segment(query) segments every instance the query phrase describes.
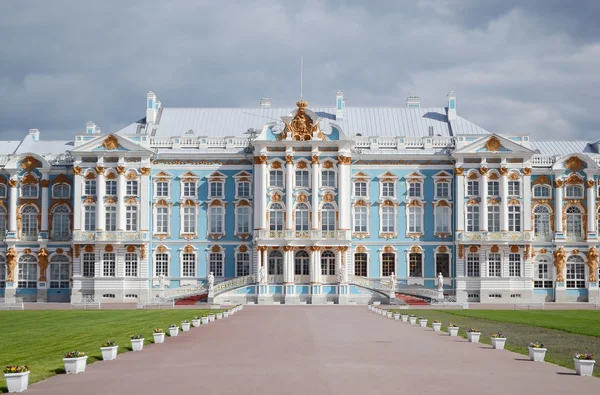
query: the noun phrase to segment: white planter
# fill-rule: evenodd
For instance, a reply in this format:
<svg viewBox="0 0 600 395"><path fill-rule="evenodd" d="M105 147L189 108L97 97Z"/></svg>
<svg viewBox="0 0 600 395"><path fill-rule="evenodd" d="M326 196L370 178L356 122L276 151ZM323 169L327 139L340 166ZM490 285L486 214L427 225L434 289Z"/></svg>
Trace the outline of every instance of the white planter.
<svg viewBox="0 0 600 395"><path fill-rule="evenodd" d="M467 332L467 338L469 342L475 343L479 343L479 341L481 334L480 332Z"/></svg>
<svg viewBox="0 0 600 395"><path fill-rule="evenodd" d="M230 312L228 311L224 311L223 314L223 318L228 318L230 314Z"/></svg>
<svg viewBox="0 0 600 395"><path fill-rule="evenodd" d="M391 318L393 317L393 313L390 311L389 311L386 313L387 317L388 318L392 319Z"/></svg>
<svg viewBox="0 0 600 395"><path fill-rule="evenodd" d="M592 376L593 371L595 362L595 360L585 360L574 358L575 368L577 374L581 376Z"/></svg>
<svg viewBox="0 0 600 395"><path fill-rule="evenodd" d="M371 312L373 310L373 306L372 305L368 305L368 308Z"/></svg>
<svg viewBox="0 0 600 395"><path fill-rule="evenodd" d="M183 332L185 332L189 331L190 327L190 323L183 323L181 324Z"/></svg>
<svg viewBox="0 0 600 395"><path fill-rule="evenodd" d="M440 332L441 330L441 323L434 323L436 322L432 323L432 327L435 332Z"/></svg>
<svg viewBox="0 0 600 395"><path fill-rule="evenodd" d="M419 321L420 327L421 327L425 328L427 325L428 320L426 319L420 319Z"/></svg>
<svg viewBox="0 0 600 395"><path fill-rule="evenodd" d="M394 313L394 320L399 320L400 318L400 314L398 313Z"/></svg>
<svg viewBox="0 0 600 395"><path fill-rule="evenodd" d="M174 327L176 328L169 328L169 332L171 337L179 336L178 335L179 331L179 327Z"/></svg>
<svg viewBox="0 0 600 395"><path fill-rule="evenodd" d="M545 355L547 350L546 348L535 348L529 347L529 356L531 361L540 362L544 362Z"/></svg>
<svg viewBox="0 0 600 395"><path fill-rule="evenodd" d="M86 364L88 356L82 356L84 357L72 358L63 358L65 370L67 374L76 374L80 373L85 372Z"/></svg>
<svg viewBox="0 0 600 395"><path fill-rule="evenodd" d="M214 314L211 314L207 317L209 318L209 322L214 322L216 318Z"/></svg>
<svg viewBox="0 0 600 395"><path fill-rule="evenodd" d="M507 338L496 338L492 337L491 340L491 342L493 349L503 350L505 345L506 339Z"/></svg>
<svg viewBox="0 0 600 395"><path fill-rule="evenodd" d="M448 330L449 336L453 336L454 337L458 336L459 327L448 327Z"/></svg>
<svg viewBox="0 0 600 395"><path fill-rule="evenodd" d="M412 325L416 325L416 323L417 317L409 317L410 324Z"/></svg>
<svg viewBox="0 0 600 395"><path fill-rule="evenodd" d="M117 358L117 354L118 346L113 346L115 347L101 347L102 356L105 361L113 360Z"/></svg>
<svg viewBox="0 0 600 395"><path fill-rule="evenodd" d="M162 333L153 333L154 341L154 343L159 343L157 344L164 343L165 338L165 334L164 332Z"/></svg>
<svg viewBox="0 0 600 395"><path fill-rule="evenodd" d="M404 314L402 314L401 317L402 322L408 322L408 315Z"/></svg>
<svg viewBox="0 0 600 395"><path fill-rule="evenodd" d="M201 317L201 323L204 325L209 323L209 317Z"/></svg>
<svg viewBox="0 0 600 395"><path fill-rule="evenodd" d="M192 322L193 327L199 327L201 323L200 319L193 319Z"/></svg>
<svg viewBox="0 0 600 395"><path fill-rule="evenodd" d="M19 373L5 373L6 384L8 388L8 392L22 392L28 390L28 383L30 371Z"/></svg>
<svg viewBox="0 0 600 395"><path fill-rule="evenodd" d="M133 351L142 351L143 349L144 343L144 339L132 339L130 340L132 347Z"/></svg>
<svg viewBox="0 0 600 395"><path fill-rule="evenodd" d="M216 319L218 320L223 319L223 314L224 313L220 312L216 314Z"/></svg>

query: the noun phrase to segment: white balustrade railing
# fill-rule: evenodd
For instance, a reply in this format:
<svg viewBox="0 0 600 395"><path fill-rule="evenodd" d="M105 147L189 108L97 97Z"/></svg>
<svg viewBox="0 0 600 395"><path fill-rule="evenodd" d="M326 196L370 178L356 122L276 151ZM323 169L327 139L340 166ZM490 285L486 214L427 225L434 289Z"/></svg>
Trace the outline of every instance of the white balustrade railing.
<svg viewBox="0 0 600 395"><path fill-rule="evenodd" d="M295 240L299 239L304 240L349 240L351 236L351 232L348 230L337 230L329 231L315 230L305 231L283 230L274 231L268 230L261 230L256 232L259 239L280 239Z"/></svg>
<svg viewBox="0 0 600 395"><path fill-rule="evenodd" d="M555 161L555 157L551 156L537 155L533 155L531 159L531 162L533 166L551 166L553 165Z"/></svg>
<svg viewBox="0 0 600 395"><path fill-rule="evenodd" d="M195 137L183 136L181 137L153 137L149 138L149 144L151 148L171 148L177 144L178 145L183 148L220 148L224 149L229 148L246 148L249 144L249 139L242 137Z"/></svg>

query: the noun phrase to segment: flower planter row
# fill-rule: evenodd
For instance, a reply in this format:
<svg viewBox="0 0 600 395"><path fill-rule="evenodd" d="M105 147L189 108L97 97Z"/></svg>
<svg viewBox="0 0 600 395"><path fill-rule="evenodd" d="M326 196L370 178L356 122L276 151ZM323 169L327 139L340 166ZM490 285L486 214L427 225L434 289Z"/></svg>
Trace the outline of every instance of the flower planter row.
<svg viewBox="0 0 600 395"><path fill-rule="evenodd" d="M375 305L369 305L369 310L375 313L391 319L398 320L413 325L417 325L417 318L420 327L427 327L428 320L422 317L418 317L404 313L394 313ZM581 376L592 376L595 361L592 355L578 354L574 359L576 373ZM540 344L536 343L532 343L528 348L530 361L543 362L547 349ZM495 334L490 337L493 349L503 350L506 342L506 338L500 334ZM477 330L471 329L467 332L467 338L468 342L479 343L481 332ZM449 336L458 337L459 327L450 323L447 328ZM437 320L431 323L434 332L440 332L442 323Z"/></svg>
<svg viewBox="0 0 600 395"><path fill-rule="evenodd" d="M6 382L7 382L8 392L22 392L28 389L29 377L30 372L28 366L7 366L4 370ZM65 355L63 359L65 370L67 374L76 374L85 372L88 356L76 351L74 351ZM243 309L243 305L238 305L229 310L210 315L203 317L193 319L191 323L192 327L199 327L215 321L226 318ZM113 360L117 359L118 344L101 347L102 359L105 361ZM145 339L139 335L133 335L130 340L133 351L142 351ZM164 343L165 337L165 333L158 329L153 334L155 344ZM170 336L177 336L179 333L179 327L175 326L169 328ZM182 331L186 332L190 330L190 322L183 321L181 327ZM106 345L115 344L109 341Z"/></svg>

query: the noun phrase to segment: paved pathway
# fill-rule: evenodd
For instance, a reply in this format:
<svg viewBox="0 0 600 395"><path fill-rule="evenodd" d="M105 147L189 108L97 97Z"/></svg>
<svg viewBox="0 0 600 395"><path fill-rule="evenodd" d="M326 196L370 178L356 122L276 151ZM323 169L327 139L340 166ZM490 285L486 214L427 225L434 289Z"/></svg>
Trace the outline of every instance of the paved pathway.
<svg viewBox="0 0 600 395"><path fill-rule="evenodd" d="M31 394L163 394L205 393L216 394L396 394L403 392L417 394L527 394L589 393L596 392L600 382L595 378L575 377L574 372L551 364L529 362L524 355L495 350L484 344L469 344L466 340L381 317L368 311L366 307L346 306L249 306L232 317L166 340L165 344L147 345L141 353L129 352L110 362L99 362L89 365L85 373L77 375L60 375L30 386Z"/></svg>

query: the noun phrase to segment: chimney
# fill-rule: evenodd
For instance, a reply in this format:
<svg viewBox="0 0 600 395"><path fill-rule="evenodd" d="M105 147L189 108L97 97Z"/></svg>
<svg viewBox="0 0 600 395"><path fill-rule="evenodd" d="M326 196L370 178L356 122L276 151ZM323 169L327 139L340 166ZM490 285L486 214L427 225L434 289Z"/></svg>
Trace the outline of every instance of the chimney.
<svg viewBox="0 0 600 395"><path fill-rule="evenodd" d="M155 94L151 91L147 93L147 99L146 120L146 124L155 124L158 109L157 108L157 98Z"/></svg>
<svg viewBox="0 0 600 395"><path fill-rule="evenodd" d="M98 134L100 133L100 129L98 127L94 122L90 121L86 123L86 134Z"/></svg>
<svg viewBox="0 0 600 395"><path fill-rule="evenodd" d="M336 95L336 120L343 120L344 114L345 104L345 100L343 92L339 90Z"/></svg>
<svg viewBox="0 0 600 395"><path fill-rule="evenodd" d="M269 98L263 98L260 100L260 104L261 108L271 108L271 99Z"/></svg>
<svg viewBox="0 0 600 395"><path fill-rule="evenodd" d="M407 108L420 108L420 98L417 96L410 96L406 98Z"/></svg>
<svg viewBox="0 0 600 395"><path fill-rule="evenodd" d="M39 141L40 133L39 129L29 129L29 135L31 135L33 139L33 141Z"/></svg>
<svg viewBox="0 0 600 395"><path fill-rule="evenodd" d="M434 130L433 126L429 126L428 129L428 133L429 137L433 137L434 135Z"/></svg>
<svg viewBox="0 0 600 395"><path fill-rule="evenodd" d="M456 94L453 90L448 93L448 121L452 121L457 119L456 104Z"/></svg>

